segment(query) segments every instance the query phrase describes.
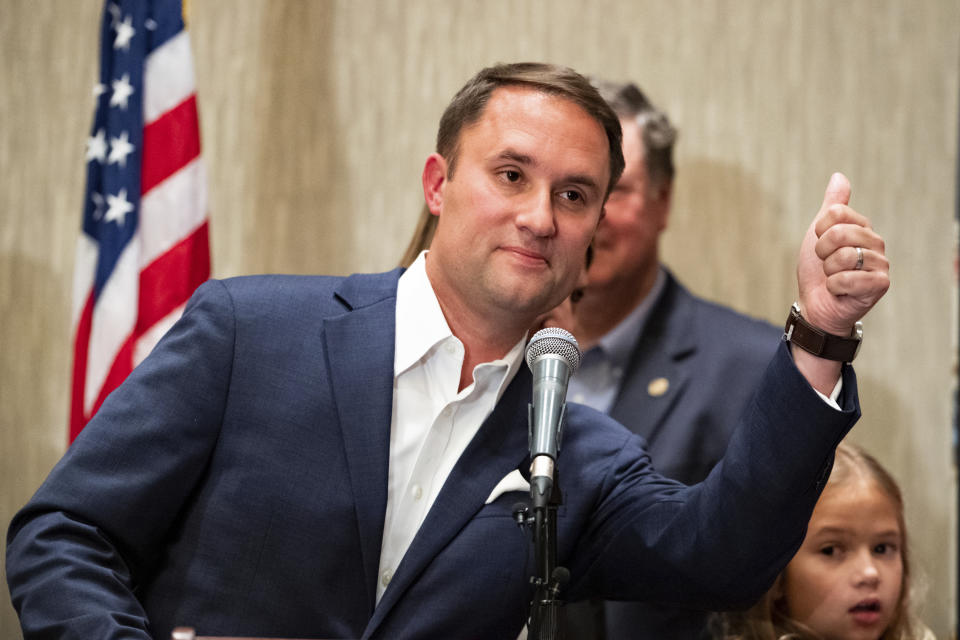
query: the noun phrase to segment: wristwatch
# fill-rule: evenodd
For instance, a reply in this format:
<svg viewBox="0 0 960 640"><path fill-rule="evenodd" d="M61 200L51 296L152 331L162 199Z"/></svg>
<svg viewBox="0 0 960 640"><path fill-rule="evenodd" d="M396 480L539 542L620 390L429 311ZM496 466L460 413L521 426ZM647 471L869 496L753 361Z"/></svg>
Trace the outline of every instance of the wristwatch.
<svg viewBox="0 0 960 640"><path fill-rule="evenodd" d="M843 337L827 333L811 324L801 316L799 305L795 302L792 306L784 328L784 339L812 354L826 359L851 363L857 355L862 339L862 322L856 322L850 336Z"/></svg>

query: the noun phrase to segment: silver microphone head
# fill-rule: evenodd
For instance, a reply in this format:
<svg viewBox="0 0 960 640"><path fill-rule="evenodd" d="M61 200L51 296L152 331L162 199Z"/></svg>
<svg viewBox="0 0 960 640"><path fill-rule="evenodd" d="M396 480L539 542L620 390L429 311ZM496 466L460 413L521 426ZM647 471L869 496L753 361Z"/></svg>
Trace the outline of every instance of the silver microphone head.
<svg viewBox="0 0 960 640"><path fill-rule="evenodd" d="M581 359L581 353L576 339L570 332L558 327L551 327L540 330L531 338L526 351L526 362L532 371L534 363L543 354L552 354L557 355L565 359L569 365L571 374L575 372L579 366Z"/></svg>

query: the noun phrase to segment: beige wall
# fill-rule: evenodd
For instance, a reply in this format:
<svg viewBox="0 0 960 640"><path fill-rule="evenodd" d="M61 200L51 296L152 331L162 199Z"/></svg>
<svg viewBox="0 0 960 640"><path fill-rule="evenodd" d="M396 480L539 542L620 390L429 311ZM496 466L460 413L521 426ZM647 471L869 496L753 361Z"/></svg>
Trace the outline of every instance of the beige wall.
<svg viewBox="0 0 960 640"><path fill-rule="evenodd" d="M780 323L793 297L793 257L831 171L841 168L853 181L855 207L869 214L887 239L894 286L867 320L865 345L858 361L864 417L853 435L889 465L905 488L916 568L928 584L923 616L942 638L955 622L956 475L951 458L951 394L955 379L956 290L952 270L956 233L953 222L960 66L960 5L954 0L876 0L781 2L762 0L701 1L494 0L482 2L400 1L193 0L191 21L206 158L210 171L213 260L215 276L268 271L341 273L386 269L398 259L421 205L418 176L443 105L470 74L489 62L535 59L566 63L584 72L637 81L672 115L681 130L673 219L665 240L665 259L696 292ZM91 115L100 0L3 0L0 4L0 471L0 522L5 524L63 452L66 435L71 277L83 186L83 147ZM0 637L17 638L13 609L1 602Z"/></svg>

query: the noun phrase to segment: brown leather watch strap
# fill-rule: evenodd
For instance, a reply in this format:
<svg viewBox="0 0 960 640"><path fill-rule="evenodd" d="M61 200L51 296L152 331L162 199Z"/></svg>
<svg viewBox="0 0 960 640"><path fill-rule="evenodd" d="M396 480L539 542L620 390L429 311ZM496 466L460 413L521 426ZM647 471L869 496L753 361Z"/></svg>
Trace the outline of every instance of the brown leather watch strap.
<svg viewBox="0 0 960 640"><path fill-rule="evenodd" d="M806 321L802 316L798 305L794 302L785 325L784 338L793 344L815 355L826 359L844 362L852 362L857 355L862 339L862 324L857 322L850 337L843 337L827 333Z"/></svg>

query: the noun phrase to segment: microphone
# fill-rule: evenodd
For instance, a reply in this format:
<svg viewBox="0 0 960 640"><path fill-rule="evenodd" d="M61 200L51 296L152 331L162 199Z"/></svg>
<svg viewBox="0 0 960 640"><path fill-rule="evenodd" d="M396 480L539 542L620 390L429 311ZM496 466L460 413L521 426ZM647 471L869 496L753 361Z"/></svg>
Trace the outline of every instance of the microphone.
<svg viewBox="0 0 960 640"><path fill-rule="evenodd" d="M552 327L538 331L532 338L526 350L526 361L533 375L533 400L528 409L528 433L531 464L530 474L531 498L534 508L546 507L553 489L555 463L562 437L562 426L565 413L565 401L569 379L579 366L581 355L578 344L574 336L564 329Z"/></svg>

